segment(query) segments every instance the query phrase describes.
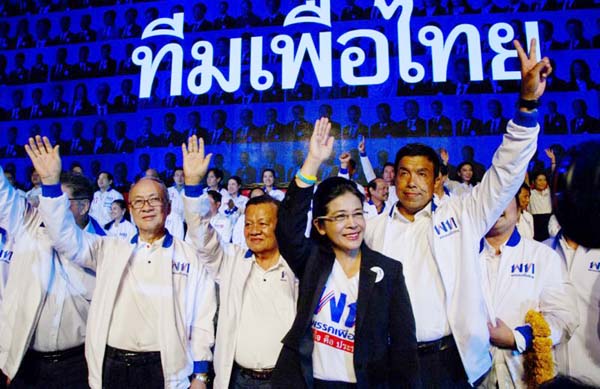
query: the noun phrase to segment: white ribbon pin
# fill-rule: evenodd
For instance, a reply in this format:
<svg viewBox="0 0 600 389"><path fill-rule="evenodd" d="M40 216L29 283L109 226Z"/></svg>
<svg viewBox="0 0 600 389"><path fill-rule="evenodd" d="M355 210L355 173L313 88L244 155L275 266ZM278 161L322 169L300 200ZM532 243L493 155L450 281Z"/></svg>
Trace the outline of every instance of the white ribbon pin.
<svg viewBox="0 0 600 389"><path fill-rule="evenodd" d="M379 283L384 277L384 273L383 269L377 266L375 266L369 269L376 274L376 276L375 283Z"/></svg>

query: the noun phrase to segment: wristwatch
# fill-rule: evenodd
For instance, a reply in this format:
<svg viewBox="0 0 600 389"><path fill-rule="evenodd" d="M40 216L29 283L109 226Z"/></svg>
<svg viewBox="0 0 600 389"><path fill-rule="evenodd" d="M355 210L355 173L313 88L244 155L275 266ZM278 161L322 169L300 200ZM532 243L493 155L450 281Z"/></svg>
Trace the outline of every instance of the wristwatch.
<svg viewBox="0 0 600 389"><path fill-rule="evenodd" d="M209 381L209 379L208 374L204 373L196 373L198 374L194 374L193 378L194 380L198 380L204 383L208 383Z"/></svg>
<svg viewBox="0 0 600 389"><path fill-rule="evenodd" d="M518 100L519 107L529 109L527 110L532 110L537 109L540 105L540 104L539 100L526 100L522 98L519 98L519 102Z"/></svg>

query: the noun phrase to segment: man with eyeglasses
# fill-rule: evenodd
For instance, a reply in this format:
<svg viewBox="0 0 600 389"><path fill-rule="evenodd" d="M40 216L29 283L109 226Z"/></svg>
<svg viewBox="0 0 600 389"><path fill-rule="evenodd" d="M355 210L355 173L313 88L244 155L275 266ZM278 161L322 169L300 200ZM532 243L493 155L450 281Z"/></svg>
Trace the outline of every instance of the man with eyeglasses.
<svg viewBox="0 0 600 389"><path fill-rule="evenodd" d="M209 212L203 210L208 199L202 193L200 183L206 174L211 155L204 156L204 144L194 136L188 139L188 146L183 148L185 186L184 207L190 241L196 246L200 259L220 286L220 303L215 354L215 388L271 388L271 376L282 346L281 340L289 330L295 317L298 285L295 275L280 253L275 234L279 202L268 195L253 197L246 204L244 215L244 236L248 249L232 244L225 245L219 237L213 218L219 208L214 206Z"/></svg>
<svg viewBox="0 0 600 389"><path fill-rule="evenodd" d="M95 284L95 274L69 261L65 255L55 250L48 228L41 221L39 211L22 199L0 173L0 229L2 236L0 243L0 271L4 272L0 285L6 280L4 291L0 290L0 369L8 378L1 377L13 388L62 388L87 388L87 369L84 353L87 317ZM94 236L104 235L103 229L88 213L93 193L92 183L84 177L66 173L60 176L60 169L56 178L58 192L62 192L65 199L64 209L73 224L73 228Z"/></svg>
<svg viewBox="0 0 600 389"><path fill-rule="evenodd" d="M212 359L211 348L214 342L213 320L216 308L214 284L200 263L193 247L169 234L165 227L165 220L170 211L167 189L161 181L145 177L134 185L129 193L130 209L139 233L129 242L109 237L104 238L89 234L77 229L67 210L68 202L66 196L61 194L57 184L62 165L57 146L53 148L48 139L37 136L24 147L43 180L42 195L39 209L55 248L60 254L74 263L96 272L97 278L95 297L91 303L87 331L86 354L89 370L89 384L92 389L144 387L149 388L206 388L208 362Z"/></svg>

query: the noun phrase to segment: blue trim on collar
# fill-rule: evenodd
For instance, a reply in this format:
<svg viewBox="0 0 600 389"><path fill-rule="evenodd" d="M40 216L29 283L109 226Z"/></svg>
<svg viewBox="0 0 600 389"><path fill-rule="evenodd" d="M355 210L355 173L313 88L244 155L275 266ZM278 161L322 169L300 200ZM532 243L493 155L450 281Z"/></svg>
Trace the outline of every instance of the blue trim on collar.
<svg viewBox="0 0 600 389"><path fill-rule="evenodd" d="M249 259L253 256L253 252L249 249L248 249L245 254L244 257L245 259Z"/></svg>
<svg viewBox="0 0 600 389"><path fill-rule="evenodd" d="M52 185L42 185L42 195L45 197L55 198L59 197L63 194L60 183Z"/></svg>
<svg viewBox="0 0 600 389"><path fill-rule="evenodd" d="M94 233L100 236L106 236L106 232L104 230L99 224L93 217L89 216L89 223L92 227L94 231Z"/></svg>
<svg viewBox="0 0 600 389"><path fill-rule="evenodd" d="M562 228L557 234L553 240L552 245L552 249L555 250L559 247L560 243L560 239L562 238L563 234Z"/></svg>
<svg viewBox="0 0 600 389"><path fill-rule="evenodd" d="M451 193L446 187L443 187L443 190L445 194L449 196Z"/></svg>
<svg viewBox="0 0 600 389"><path fill-rule="evenodd" d="M518 230L515 226L514 230L509 238L506 243L506 246L511 247L515 247L519 244L521 240L521 236L518 231ZM485 237L480 240L479 251L479 253L482 253L484 249L485 245Z"/></svg>
<svg viewBox="0 0 600 389"><path fill-rule="evenodd" d="M396 202L391 208L389 213L388 216L388 217L392 217L394 210L397 206L398 202Z"/></svg>
<svg viewBox="0 0 600 389"><path fill-rule="evenodd" d="M513 232L510 237L506 243L506 246L512 247L516 247L519 243L521 240L521 236L518 231L518 230L515 225Z"/></svg>
<svg viewBox="0 0 600 389"><path fill-rule="evenodd" d="M165 229L166 233L162 245L163 248L168 248L172 246L174 240L173 237L167 229ZM131 244L137 244L139 241L139 233L138 233L134 235L130 241Z"/></svg>
<svg viewBox="0 0 600 389"><path fill-rule="evenodd" d="M431 213L433 214L436 210L438 206L436 205L435 200L434 202L432 197L431 202Z"/></svg>

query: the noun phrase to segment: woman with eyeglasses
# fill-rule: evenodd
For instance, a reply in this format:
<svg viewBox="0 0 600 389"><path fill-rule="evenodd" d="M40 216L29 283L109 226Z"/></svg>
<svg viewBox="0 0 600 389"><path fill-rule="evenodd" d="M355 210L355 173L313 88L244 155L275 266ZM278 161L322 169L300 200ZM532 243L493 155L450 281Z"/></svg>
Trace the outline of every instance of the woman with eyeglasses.
<svg viewBox="0 0 600 389"><path fill-rule="evenodd" d="M320 183L313 197L313 191L319 166L331 155L334 139L329 135L331 127L327 117L316 121L307 158L288 189L278 214L277 237L281 253L301 282L297 316L291 329L282 341L284 345L277 362L272 380L274 387L345 388L380 388L417 386L418 368L414 318L400 263L368 248L362 239L366 225L363 210L363 196L352 181L339 177L330 178ZM304 236L311 199L313 204L313 219L310 239Z"/></svg>

